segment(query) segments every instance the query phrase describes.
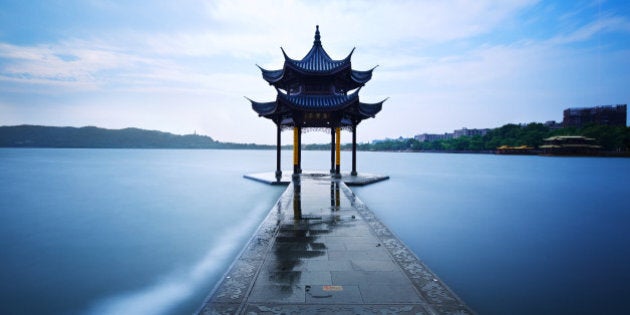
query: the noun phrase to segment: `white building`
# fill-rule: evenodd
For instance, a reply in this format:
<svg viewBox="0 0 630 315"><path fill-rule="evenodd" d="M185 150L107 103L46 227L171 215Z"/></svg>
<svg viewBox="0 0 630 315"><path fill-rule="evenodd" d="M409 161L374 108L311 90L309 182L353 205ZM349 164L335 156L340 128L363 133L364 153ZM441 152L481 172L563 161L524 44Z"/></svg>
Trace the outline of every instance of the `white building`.
<svg viewBox="0 0 630 315"><path fill-rule="evenodd" d="M426 133L424 134L417 135L414 137L417 141L422 142L429 142L443 140L448 140L453 138L453 134L451 133L437 134L428 134Z"/></svg>
<svg viewBox="0 0 630 315"><path fill-rule="evenodd" d="M482 136L486 135L489 131L491 129L473 129L463 128L461 129L455 130L453 133L453 138L456 139L462 137Z"/></svg>

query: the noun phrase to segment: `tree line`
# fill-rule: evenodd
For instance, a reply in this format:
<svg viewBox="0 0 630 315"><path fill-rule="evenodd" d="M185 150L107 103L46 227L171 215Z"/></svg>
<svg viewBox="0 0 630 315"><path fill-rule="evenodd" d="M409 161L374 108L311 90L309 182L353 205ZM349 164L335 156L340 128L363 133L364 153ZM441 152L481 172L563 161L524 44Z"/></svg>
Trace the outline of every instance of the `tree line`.
<svg viewBox="0 0 630 315"><path fill-rule="evenodd" d="M23 125L21 126L0 126L0 147L46 147L69 148L176 148L219 149L275 149L275 145L267 145L219 142L207 136L199 135L177 135L164 132L131 128L113 130L94 127L55 127ZM456 139L422 142L412 138L391 139L357 144L357 149L364 151L428 151L451 152L494 152L499 146L520 146L524 145L536 148L543 144L543 139L553 136L564 135L580 135L596 139L597 144L601 145L603 150L613 152L630 152L630 128L622 126L589 125L582 128L570 128L552 129L540 123L531 123L526 125L508 124L489 131L485 136L460 137ZM324 144L303 144L303 150L330 150L330 143ZM347 143L342 145L342 150L351 150L351 144ZM291 149L292 145L284 145L282 149Z"/></svg>
<svg viewBox="0 0 630 315"><path fill-rule="evenodd" d="M367 151L433 151L456 152L493 152L499 147L504 145L511 146L528 146L536 148L543 144L545 138L563 135L579 135L596 139L597 144L601 145L603 150L618 152L630 152L630 128L622 126L609 126L592 124L581 128L568 128L552 129L541 123L531 123L526 125L508 124L489 131L485 136L465 136L454 139L421 142L413 138L390 139L368 143L357 144L357 149ZM330 149L330 144L319 144L317 145L306 145L304 149ZM346 150L351 149L351 144L345 144L341 147Z"/></svg>
<svg viewBox="0 0 630 315"><path fill-rule="evenodd" d="M276 146L252 144L219 142L207 136L194 134L180 135L158 131L134 128L116 129L118 130L100 128L91 126L78 128L72 127L58 127L26 125L18 126L0 126L0 147L34 147L57 148L159 148L182 149L270 149Z"/></svg>

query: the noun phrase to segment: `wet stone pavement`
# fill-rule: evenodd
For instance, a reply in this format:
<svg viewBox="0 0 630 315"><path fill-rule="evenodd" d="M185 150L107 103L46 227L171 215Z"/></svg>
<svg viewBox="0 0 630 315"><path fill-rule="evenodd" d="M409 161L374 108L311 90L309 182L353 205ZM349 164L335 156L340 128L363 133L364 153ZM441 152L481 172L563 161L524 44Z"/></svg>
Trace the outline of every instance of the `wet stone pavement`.
<svg viewBox="0 0 630 315"><path fill-rule="evenodd" d="M232 267L202 305L199 314L443 314L474 314L471 310L397 238L374 215L353 193L344 183L327 176L302 175L300 180L292 182L263 222Z"/></svg>
<svg viewBox="0 0 630 315"><path fill-rule="evenodd" d="M349 173L341 173L341 181L345 183L348 186L363 186L390 179L389 176L374 174L364 173L354 176ZM264 173L256 173L244 175L244 178L272 185L289 185L292 181L292 173L284 172L278 179L274 172L266 172ZM311 178L316 177L326 177L330 181L330 175L315 171L304 171L302 176Z"/></svg>

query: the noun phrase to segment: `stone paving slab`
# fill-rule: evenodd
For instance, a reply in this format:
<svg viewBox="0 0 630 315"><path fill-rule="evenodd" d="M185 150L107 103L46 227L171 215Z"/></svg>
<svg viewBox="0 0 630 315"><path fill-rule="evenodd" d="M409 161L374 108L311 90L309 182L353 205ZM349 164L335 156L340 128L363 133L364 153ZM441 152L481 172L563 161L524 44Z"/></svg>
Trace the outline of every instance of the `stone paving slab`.
<svg viewBox="0 0 630 315"><path fill-rule="evenodd" d="M462 301L397 238L374 215L352 192L343 182L330 177L303 175L299 181L292 182L263 222L240 256L202 305L199 314L323 314L327 313L344 314L474 314L472 310Z"/></svg>
<svg viewBox="0 0 630 315"><path fill-rule="evenodd" d="M366 173L360 173L353 177L350 173L341 172L341 179L347 186L363 186L375 183L389 179L389 176ZM264 172L260 173L245 174L243 177L248 179L272 185L289 185L292 181L292 172L283 172L281 178L277 179L274 172ZM330 177L330 174L322 171L303 171L304 176Z"/></svg>

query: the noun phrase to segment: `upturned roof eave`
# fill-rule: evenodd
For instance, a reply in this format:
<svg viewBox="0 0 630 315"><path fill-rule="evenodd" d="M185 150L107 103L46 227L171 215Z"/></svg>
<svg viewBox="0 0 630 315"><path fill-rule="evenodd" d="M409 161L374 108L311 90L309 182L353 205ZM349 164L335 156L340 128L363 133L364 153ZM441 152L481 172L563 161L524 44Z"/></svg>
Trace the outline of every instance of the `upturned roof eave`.
<svg viewBox="0 0 630 315"><path fill-rule="evenodd" d="M278 82L282 80L284 76L284 67L283 69L273 70L269 70L264 68L259 65L255 65L261 70L262 78L270 84L272 84Z"/></svg>
<svg viewBox="0 0 630 315"><path fill-rule="evenodd" d="M388 100L388 98L376 103L367 103L359 102L358 106L358 110L360 114L366 118L375 118L376 114L377 114L382 110L382 106L384 102Z"/></svg>
<svg viewBox="0 0 630 315"><path fill-rule="evenodd" d="M278 105L276 101L268 102L258 102L245 97L246 99L250 101L253 110L260 116L265 116L273 114L277 111L278 107Z"/></svg>
<svg viewBox="0 0 630 315"><path fill-rule="evenodd" d="M377 65L371 69L363 71L364 70L359 70L351 69L350 78L353 81L358 84L364 85L365 84L371 80L373 71L375 69L379 66Z"/></svg>

